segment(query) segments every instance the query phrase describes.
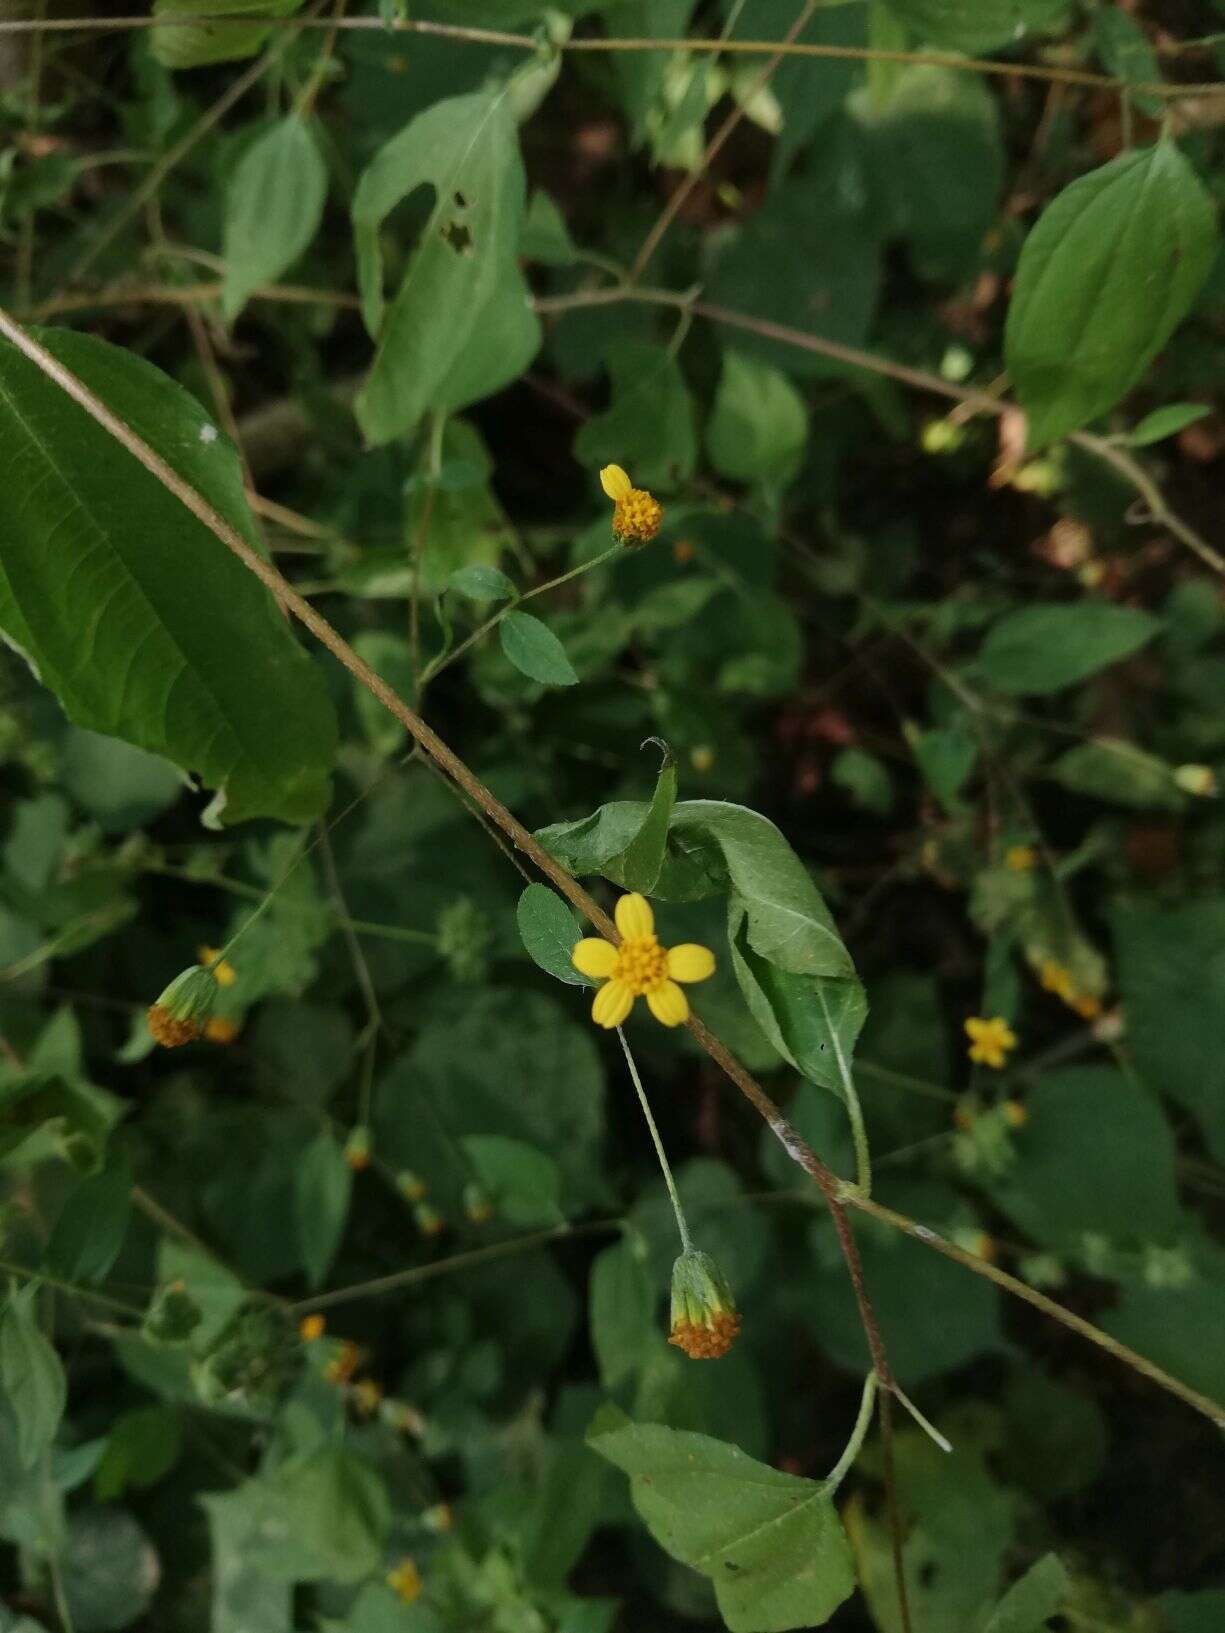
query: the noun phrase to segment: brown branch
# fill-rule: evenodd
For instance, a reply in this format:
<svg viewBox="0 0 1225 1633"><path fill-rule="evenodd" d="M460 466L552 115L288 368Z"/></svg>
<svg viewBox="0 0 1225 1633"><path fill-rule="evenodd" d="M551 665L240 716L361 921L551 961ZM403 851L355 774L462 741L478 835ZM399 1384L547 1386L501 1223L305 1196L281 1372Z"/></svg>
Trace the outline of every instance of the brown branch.
<svg viewBox="0 0 1225 1633"><path fill-rule="evenodd" d="M5 312L0 309L0 332L113 437L257 576L271 592L408 731L427 754L609 941L620 941L614 923L577 880L558 863L434 732L288 583L273 565L263 560L212 506L79 379ZM771 1097L698 1018L689 1022L691 1034L764 1119L792 1157L817 1182L836 1222L847 1206L890 1225L1028 1301L1185 1402L1221 1428L1225 1428L1225 1407L1181 1382L1100 1330L998 1269L953 1246L926 1227L871 1200L840 1179L794 1133ZM866 1328L875 1356L880 1340ZM886 1362L882 1385L890 1381ZM861 1297L862 1271L855 1292ZM857 1274L848 1259L853 1282Z"/></svg>

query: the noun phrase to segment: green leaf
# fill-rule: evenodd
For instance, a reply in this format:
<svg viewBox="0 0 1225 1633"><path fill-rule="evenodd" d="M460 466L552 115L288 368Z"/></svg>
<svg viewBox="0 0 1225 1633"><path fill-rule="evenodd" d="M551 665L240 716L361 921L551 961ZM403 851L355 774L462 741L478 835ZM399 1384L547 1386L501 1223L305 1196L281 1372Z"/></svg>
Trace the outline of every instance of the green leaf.
<svg viewBox="0 0 1225 1633"><path fill-rule="evenodd" d="M291 112L248 147L226 187L223 252L226 263L221 304L227 320L234 320L255 288L275 282L306 250L320 226L327 192L327 170L307 121Z"/></svg>
<svg viewBox="0 0 1225 1633"><path fill-rule="evenodd" d="M579 259L579 253L572 240L564 219L556 204L547 193L537 190L532 194L525 217L521 248L524 258L548 265L561 266L573 265Z"/></svg>
<svg viewBox="0 0 1225 1633"><path fill-rule="evenodd" d="M576 970L571 960L573 950L583 932L575 913L563 899L547 886L534 881L521 894L517 908L517 924L524 946L532 960L547 973L568 984L583 986L592 984Z"/></svg>
<svg viewBox="0 0 1225 1633"><path fill-rule="evenodd" d="M780 830L764 816L743 806L713 801L687 801L676 805L670 833L682 847L704 852L703 859L720 866L744 910L746 940L753 951L781 969L799 975L853 977L854 967L816 885Z"/></svg>
<svg viewBox="0 0 1225 1633"><path fill-rule="evenodd" d="M540 331L516 257L526 192L513 111L504 90L494 89L443 100L420 114L376 154L359 181L352 207L359 282L367 330L378 339L377 356L355 404L359 422L370 443L383 443L413 428L427 411L448 412L462 408L508 383L525 368L539 346ZM381 232L383 222L399 202L424 184L434 189L435 201L385 321Z"/></svg>
<svg viewBox="0 0 1225 1633"><path fill-rule="evenodd" d="M979 54L1024 40L1030 34L1049 30L1065 19L1069 0L886 0L889 9L911 28L919 42L944 49Z"/></svg>
<svg viewBox="0 0 1225 1633"><path fill-rule="evenodd" d="M112 1267L122 1247L131 1211L131 1172L127 1162L120 1161L82 1182L69 1194L52 1233L47 1249L47 1265L54 1275L69 1282L101 1281Z"/></svg>
<svg viewBox="0 0 1225 1633"><path fill-rule="evenodd" d="M559 1204L560 1187L557 1166L549 1156L524 1142L499 1135L474 1135L463 1138L462 1145L482 1189L488 1194L497 1215L508 1223L521 1228L537 1228L561 1223L564 1217Z"/></svg>
<svg viewBox="0 0 1225 1633"><path fill-rule="evenodd" d="M992 627L979 653L978 670L993 687L1009 695L1045 695L1081 681L1112 664L1132 655L1151 640L1162 627L1160 620L1142 611L1088 598L1080 603L1031 606L1008 614Z"/></svg>
<svg viewBox="0 0 1225 1633"><path fill-rule="evenodd" d="M507 575L492 566L475 565L462 568L451 574L445 587L474 601L493 601L513 598L516 593L515 585Z"/></svg>
<svg viewBox="0 0 1225 1633"><path fill-rule="evenodd" d="M208 22L153 29L152 50L156 59L167 67L180 69L236 60L254 55L273 31L263 22L225 24ZM272 0L267 5L261 0L221 0L210 8L210 15L274 17L294 15L305 0ZM169 20L178 15L196 17L201 14L194 0L155 0L155 15Z"/></svg>
<svg viewBox="0 0 1225 1633"><path fill-rule="evenodd" d="M523 675L544 685L565 686L577 684L578 678L562 644L547 626L533 615L513 610L505 616L498 625L501 648L506 657Z"/></svg>
<svg viewBox="0 0 1225 1633"><path fill-rule="evenodd" d="M885 764L877 755L856 746L850 746L839 751L832 762L830 770L831 781L848 794L854 804L876 816L887 817L893 805L893 786L890 774Z"/></svg>
<svg viewBox="0 0 1225 1633"><path fill-rule="evenodd" d="M240 1488L228 1498L201 1498L208 1517L212 1558L211 1633L292 1633L292 1584L272 1579L251 1562L249 1541L252 1525L249 1505L233 1501L245 1488Z"/></svg>
<svg viewBox="0 0 1225 1633"><path fill-rule="evenodd" d="M1045 210L1022 248L1005 335L1005 362L1028 420L1027 447L1037 449L1107 412L1143 377L1152 361L1188 311L1210 269L1219 246L1214 207L1194 171L1173 143L1165 139L1146 149L1127 152L1067 187Z"/></svg>
<svg viewBox="0 0 1225 1633"><path fill-rule="evenodd" d="M1166 762L1126 741L1110 738L1093 738L1067 751L1055 761L1049 772L1051 778L1070 791L1121 805L1144 809L1180 810L1187 804L1187 798L1175 782L1173 769Z"/></svg>
<svg viewBox="0 0 1225 1633"><path fill-rule="evenodd" d="M336 1253L346 1224L353 1176L340 1145L326 1129L307 1146L300 1160L295 1177L298 1230L303 1262L309 1284L316 1289L323 1283Z"/></svg>
<svg viewBox="0 0 1225 1633"><path fill-rule="evenodd" d="M1045 1633L1047 1621L1062 1608L1070 1585L1067 1572L1057 1555L1051 1553L1039 1560L1009 1590L994 1611L982 1633Z"/></svg>
<svg viewBox="0 0 1225 1633"><path fill-rule="evenodd" d="M668 491L687 479L695 470L697 451L694 405L679 365L669 348L637 340L618 340L607 348L606 359L611 381L611 407L584 423L573 441L575 458L593 469L614 462L624 467L637 487Z"/></svg>
<svg viewBox="0 0 1225 1633"><path fill-rule="evenodd" d="M1028 1122L1014 1134L1015 1162L1001 1179L984 1182L998 1206L1037 1242L1060 1251L1075 1247L1087 1232L1127 1246L1168 1238L1175 1232L1180 1216L1173 1135L1154 1094L1110 1067L1078 1067L1045 1073L1027 1097Z"/></svg>
<svg viewBox="0 0 1225 1633"><path fill-rule="evenodd" d="M67 1545L60 1563L67 1616L78 1633L115 1633L139 1621L148 1609L162 1577L158 1556L148 1536L132 1515L118 1508L94 1508L74 1513L69 1522Z"/></svg>
<svg viewBox="0 0 1225 1633"><path fill-rule="evenodd" d="M658 776L655 790L644 823L621 855L612 860L626 889L650 896L658 883L665 859L669 825L676 801L678 775L671 749L665 746L665 759Z"/></svg>
<svg viewBox="0 0 1225 1633"><path fill-rule="evenodd" d="M66 1379L57 1353L38 1325L35 1308L37 1288L32 1284L11 1297L0 1319L0 1391L11 1406L16 1423L18 1452L22 1465L31 1469L54 1438L65 1409L67 1393Z"/></svg>
<svg viewBox="0 0 1225 1633"><path fill-rule="evenodd" d="M328 1448L284 1463L225 1494L202 1497L216 1536L222 1526L230 1545L248 1568L274 1582L358 1582L381 1567L390 1514L389 1498L382 1480L366 1461L340 1448Z"/></svg>
<svg viewBox="0 0 1225 1633"><path fill-rule="evenodd" d="M653 1315L659 1291L652 1286L638 1239L624 1235L619 1241L601 1251L591 1267L588 1290L590 1334L602 1384L610 1391L638 1370L647 1357L652 1338L657 1335Z"/></svg>
<svg viewBox="0 0 1225 1633"><path fill-rule="evenodd" d="M823 1624L851 1593L856 1583L849 1547L830 1494L823 1484L775 1470L746 1456L738 1447L698 1434L674 1431L659 1425L633 1423L614 1409L605 1409L594 1421L587 1442L630 1476L633 1503L653 1536L671 1556L712 1579L720 1610L731 1633L775 1633Z"/></svg>
<svg viewBox="0 0 1225 1633"><path fill-rule="evenodd" d="M1197 403L1178 403L1164 406L1146 414L1125 439L1131 447L1148 446L1176 434L1188 426L1209 415L1212 411L1209 405Z"/></svg>
<svg viewBox="0 0 1225 1633"><path fill-rule="evenodd" d="M401 698L412 699L415 693L416 681L411 647L404 637L386 630L362 630L352 640L353 649ZM372 747L385 758L395 753L407 737L407 728L397 719L361 684L353 680L353 705L364 732Z"/></svg>
<svg viewBox="0 0 1225 1633"><path fill-rule="evenodd" d="M1167 909L1136 902L1119 905L1113 918L1119 984L1127 1024L1128 1048L1140 1073L1154 1093L1168 1094L1198 1120L1208 1147L1218 1163L1225 1163L1225 958L1225 897L1217 895Z"/></svg>
<svg viewBox="0 0 1225 1633"><path fill-rule="evenodd" d="M1213 1332L1225 1299L1225 1266L1213 1276L1203 1276L1182 1287L1164 1288L1143 1286L1123 1288L1116 1306L1102 1313L1098 1322L1106 1332L1218 1402L1225 1398L1225 1353L1219 1345L1205 1341L1205 1334Z"/></svg>
<svg viewBox="0 0 1225 1633"><path fill-rule="evenodd" d="M956 720L949 725L923 731L907 730L907 739L925 780L948 814L954 816L964 809L961 792L977 761L980 745L978 737L964 721Z"/></svg>
<svg viewBox="0 0 1225 1633"><path fill-rule="evenodd" d="M171 1407L155 1405L125 1412L116 1419L107 1438L105 1449L94 1476L94 1493L99 1502L109 1502L122 1495L127 1486L143 1489L157 1484L178 1461L183 1440L181 1415Z"/></svg>
<svg viewBox="0 0 1225 1633"><path fill-rule="evenodd" d="M188 782L181 771L164 758L148 753L118 738L70 726L62 747L62 785L107 833L126 832L143 825L176 803Z"/></svg>
<svg viewBox="0 0 1225 1633"><path fill-rule="evenodd" d="M707 450L716 469L731 480L782 487L796 475L808 435L808 414L802 398L782 371L730 348L724 352L722 372L706 434Z"/></svg>
<svg viewBox="0 0 1225 1633"><path fill-rule="evenodd" d="M301 649L269 594L229 551L112 438L22 354L5 344L0 347L0 437L12 479L0 483L0 628L56 694L72 720L167 757L219 791L214 806L227 823L261 815L302 822L318 815L327 805L337 726L321 675ZM189 394L140 358L85 335L46 330L38 337L253 544L258 544L236 453Z"/></svg>

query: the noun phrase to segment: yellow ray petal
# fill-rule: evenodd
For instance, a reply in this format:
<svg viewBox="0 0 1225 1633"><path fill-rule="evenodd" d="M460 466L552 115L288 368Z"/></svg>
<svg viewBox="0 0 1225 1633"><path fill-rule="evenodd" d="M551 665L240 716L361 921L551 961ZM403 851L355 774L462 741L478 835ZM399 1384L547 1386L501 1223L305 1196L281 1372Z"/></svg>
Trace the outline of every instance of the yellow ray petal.
<svg viewBox="0 0 1225 1633"><path fill-rule="evenodd" d="M707 980L715 971L715 956L709 949L699 944L680 944L667 951L667 968L669 976L675 981L691 983Z"/></svg>
<svg viewBox="0 0 1225 1633"><path fill-rule="evenodd" d="M616 949L609 942L596 938L584 938L577 943L571 954L572 963L579 972L594 979L606 979L612 975L617 959Z"/></svg>
<svg viewBox="0 0 1225 1633"><path fill-rule="evenodd" d="M644 938L654 933L654 918L652 909L645 897L637 893L623 895L617 902L614 915L617 927L622 936L628 939Z"/></svg>
<svg viewBox="0 0 1225 1633"><path fill-rule="evenodd" d="M614 502L622 499L632 490L632 483L624 469L617 465L611 464L600 470L600 480L603 491Z"/></svg>
<svg viewBox="0 0 1225 1633"><path fill-rule="evenodd" d="M592 1019L599 1025L607 1029L612 1029L620 1025L627 1017L632 1007L634 999L633 991L627 983L617 980L609 980L596 994L592 1007Z"/></svg>
<svg viewBox="0 0 1225 1633"><path fill-rule="evenodd" d="M646 993L648 1006L656 1019L666 1026L673 1027L683 1024L688 1018L690 1013L688 1001L683 991L674 981L668 980Z"/></svg>

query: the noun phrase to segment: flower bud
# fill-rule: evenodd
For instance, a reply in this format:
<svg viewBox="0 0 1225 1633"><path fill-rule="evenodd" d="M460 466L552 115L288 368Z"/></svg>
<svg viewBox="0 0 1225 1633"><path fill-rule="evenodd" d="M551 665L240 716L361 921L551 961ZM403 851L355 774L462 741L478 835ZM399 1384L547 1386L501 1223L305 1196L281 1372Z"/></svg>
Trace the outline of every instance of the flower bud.
<svg viewBox="0 0 1225 1633"><path fill-rule="evenodd" d="M677 1258L673 1267L671 1289L671 1332L668 1340L692 1358L717 1358L727 1353L740 1330L741 1322L730 1287L715 1261L702 1251L688 1250Z"/></svg>
<svg viewBox="0 0 1225 1633"><path fill-rule="evenodd" d="M157 1042L167 1048L178 1047L199 1037L203 1032L218 994L218 985L214 974L208 969L192 965L180 973L162 992L146 1014L149 1031Z"/></svg>
<svg viewBox="0 0 1225 1633"><path fill-rule="evenodd" d="M1173 779L1178 788L1184 792L1195 797L1206 798L1213 797L1217 792L1217 784L1215 774L1210 766L1198 764L1182 764L1173 770Z"/></svg>
<svg viewBox="0 0 1225 1633"><path fill-rule="evenodd" d="M369 1166L371 1154L370 1130L363 1124L353 1127L347 1138L343 1153L344 1162L352 1172L361 1172Z"/></svg>

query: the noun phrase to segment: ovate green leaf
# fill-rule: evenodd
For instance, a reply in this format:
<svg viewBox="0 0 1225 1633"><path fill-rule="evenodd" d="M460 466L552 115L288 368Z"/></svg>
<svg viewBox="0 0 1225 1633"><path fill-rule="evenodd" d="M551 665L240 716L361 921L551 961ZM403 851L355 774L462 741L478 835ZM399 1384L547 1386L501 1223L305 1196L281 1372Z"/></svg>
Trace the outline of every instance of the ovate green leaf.
<svg viewBox="0 0 1225 1633"><path fill-rule="evenodd" d="M221 303L227 318L234 319L256 287L276 281L301 255L313 239L321 221L327 187L327 170L307 122L294 112L278 122L247 149L227 185L223 245L226 266Z"/></svg>
<svg viewBox="0 0 1225 1633"><path fill-rule="evenodd" d="M1069 1588L1069 1575L1057 1555L1048 1553L1034 1565L1009 1590L996 1608L983 1633L1044 1633L1049 1619L1062 1608Z"/></svg>
<svg viewBox="0 0 1225 1633"><path fill-rule="evenodd" d="M322 680L265 590L230 552L116 441L19 352L0 344L0 630L22 651L74 721L165 756L218 790L221 817L228 823L260 815L301 822L317 815L328 801L336 722ZM39 338L252 543L258 544L235 452L188 393L142 359L85 335L47 330Z"/></svg>
<svg viewBox="0 0 1225 1633"><path fill-rule="evenodd" d="M170 68L186 68L240 59L253 55L270 35L271 29L263 22L205 23L192 22L184 25L169 26L174 16L198 17L201 13L194 0L156 0L155 14L167 19L167 25L153 30L152 50L158 61ZM299 9L304 0L222 0L214 5L210 0L209 15L274 17L291 15Z"/></svg>
<svg viewBox="0 0 1225 1633"><path fill-rule="evenodd" d="M791 479L800 463L808 431L808 415L802 398L785 375L774 367L733 350L724 352L723 369L707 434L707 447L713 464L723 475L737 481L781 485Z"/></svg>
<svg viewBox="0 0 1225 1633"><path fill-rule="evenodd" d="M625 1237L599 1253L591 1268L588 1295L591 1339L603 1385L611 1390L643 1364L654 1329L653 1319L656 1291L652 1285L638 1238Z"/></svg>
<svg viewBox="0 0 1225 1633"><path fill-rule="evenodd" d="M626 889L648 895L654 891L664 864L669 826L676 799L678 776L672 752L669 747L665 752L665 761L659 773L653 797L642 826L621 855L612 860Z"/></svg>
<svg viewBox="0 0 1225 1633"><path fill-rule="evenodd" d="M54 1274L70 1282L88 1282L102 1279L110 1270L123 1244L131 1207L131 1172L126 1162L118 1162L99 1173L83 1180L69 1195L57 1221L47 1248L47 1263Z"/></svg>
<svg viewBox="0 0 1225 1633"><path fill-rule="evenodd" d="M637 340L620 340L608 347L607 360L612 386L611 407L585 423L574 439L574 453L579 462L594 468L613 462L622 465L638 487L669 490L692 475L698 455L693 403L680 368L670 348Z"/></svg>
<svg viewBox="0 0 1225 1633"><path fill-rule="evenodd" d="M323 1283L336 1251L347 1219L352 1177L341 1147L327 1130L319 1134L303 1152L295 1177L298 1225L302 1256L309 1283L316 1288Z"/></svg>
<svg viewBox="0 0 1225 1633"><path fill-rule="evenodd" d="M542 621L530 614L514 611L504 617L498 627L502 650L514 667L531 679L545 685L564 686L577 684L578 678L560 641Z"/></svg>
<svg viewBox="0 0 1225 1633"><path fill-rule="evenodd" d="M473 1135L462 1139L463 1148L482 1190L488 1195L497 1216L514 1226L525 1229L560 1224L564 1218L559 1204L560 1182L557 1166L550 1157L525 1142L498 1135Z"/></svg>
<svg viewBox="0 0 1225 1633"><path fill-rule="evenodd" d="M1146 612L1088 598L1080 603L1025 607L1008 615L993 626L979 654L979 670L992 686L1010 695L1040 695L1059 691L1138 651L1161 629L1160 621Z"/></svg>
<svg viewBox="0 0 1225 1633"><path fill-rule="evenodd" d="M652 1534L670 1555L712 1579L721 1612L732 1633L781 1633L785 1630L821 1626L850 1594L855 1583L850 1550L830 1494L821 1483L778 1471L749 1457L737 1447L703 1435L632 1422L611 1409L597 1417L588 1436L591 1447L630 1475L633 1503Z"/></svg>
<svg viewBox="0 0 1225 1633"><path fill-rule="evenodd" d="M573 910L550 888L540 883L532 883L526 887L520 897L517 909L517 923L525 948L534 962L552 976L568 984L584 986L590 983L572 966L571 953L584 932Z"/></svg>
<svg viewBox="0 0 1225 1633"><path fill-rule="evenodd" d="M359 181L352 208L360 288L366 327L379 342L374 364L356 403L360 425L371 443L382 443L412 428L425 412L457 410L506 384L525 367L539 345L540 332L516 258L525 200L525 182L513 112L504 91L495 89L443 100L420 114L376 154ZM434 203L390 310L385 315L380 234L386 216L422 185L433 189Z"/></svg>
<svg viewBox="0 0 1225 1633"><path fill-rule="evenodd" d="M1005 361L1028 421L1028 446L1035 450L1110 410L1144 375L1150 363L1188 311L1209 270L1219 245L1214 206L1191 166L1172 142L1165 138L1150 148L1127 152L1069 186L1046 208L1022 249L1005 335Z"/></svg>

